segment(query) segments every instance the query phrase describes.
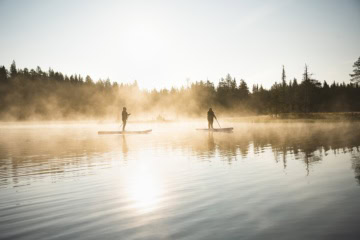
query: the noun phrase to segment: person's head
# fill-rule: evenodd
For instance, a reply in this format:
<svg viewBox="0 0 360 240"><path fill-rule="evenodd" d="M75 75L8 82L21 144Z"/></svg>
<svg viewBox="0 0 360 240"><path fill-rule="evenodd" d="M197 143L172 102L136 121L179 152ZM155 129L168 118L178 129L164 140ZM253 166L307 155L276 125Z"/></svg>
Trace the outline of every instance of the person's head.
<svg viewBox="0 0 360 240"><path fill-rule="evenodd" d="M212 108L209 108L209 111L212 111Z"/></svg>
<svg viewBox="0 0 360 240"><path fill-rule="evenodd" d="M123 107L123 111L126 111L126 107Z"/></svg>

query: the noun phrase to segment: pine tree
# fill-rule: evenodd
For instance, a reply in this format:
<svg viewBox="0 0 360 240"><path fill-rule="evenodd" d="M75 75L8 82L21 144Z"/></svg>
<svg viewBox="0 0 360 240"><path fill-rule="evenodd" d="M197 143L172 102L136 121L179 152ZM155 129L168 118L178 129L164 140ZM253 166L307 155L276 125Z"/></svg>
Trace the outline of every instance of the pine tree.
<svg viewBox="0 0 360 240"><path fill-rule="evenodd" d="M355 83L360 83L360 56L357 61L353 64L354 69L353 72L355 73L351 74L350 73L351 78L350 80Z"/></svg>
<svg viewBox="0 0 360 240"><path fill-rule="evenodd" d="M302 101L303 99L302 107L304 112L309 112L310 104L310 93L309 95L310 89L310 83L308 69L307 65L305 63L305 69L303 75L303 79L302 84L304 93L303 91Z"/></svg>
<svg viewBox="0 0 360 240"><path fill-rule="evenodd" d="M323 89L328 90L329 88L329 87L328 83L324 80L323 85Z"/></svg>
<svg viewBox="0 0 360 240"><path fill-rule="evenodd" d="M3 66L1 67L0 68L0 83L5 82L7 79L7 71L5 67Z"/></svg>
<svg viewBox="0 0 360 240"><path fill-rule="evenodd" d="M282 86L285 87L286 85L286 76L284 66L283 64L282 75Z"/></svg>
<svg viewBox="0 0 360 240"><path fill-rule="evenodd" d="M85 83L89 85L92 85L94 83L90 76L88 74L85 79Z"/></svg>
<svg viewBox="0 0 360 240"><path fill-rule="evenodd" d="M10 67L10 75L12 78L16 76L17 74L17 70L15 61L13 61Z"/></svg>
<svg viewBox="0 0 360 240"><path fill-rule="evenodd" d="M286 92L287 88L286 77L284 65L283 64L282 73L281 79L282 81L281 87L282 87L281 91L280 100L281 104L281 108L282 112L286 112L287 110L287 101Z"/></svg>
<svg viewBox="0 0 360 240"><path fill-rule="evenodd" d="M303 75L303 81L305 82L309 80L309 76L308 69L307 65L305 63L305 69Z"/></svg>
<svg viewBox="0 0 360 240"><path fill-rule="evenodd" d="M232 78L230 74L228 73L225 79L227 87L228 88L230 89L232 84Z"/></svg>
<svg viewBox="0 0 360 240"><path fill-rule="evenodd" d="M242 79L241 78L239 85L239 93L240 99L246 99L249 95L249 89L246 82Z"/></svg>

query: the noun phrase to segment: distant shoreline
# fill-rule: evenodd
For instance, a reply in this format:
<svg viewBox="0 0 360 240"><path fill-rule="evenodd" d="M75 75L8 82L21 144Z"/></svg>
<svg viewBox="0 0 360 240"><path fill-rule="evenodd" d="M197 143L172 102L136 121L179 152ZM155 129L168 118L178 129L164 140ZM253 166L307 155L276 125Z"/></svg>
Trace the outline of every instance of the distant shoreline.
<svg viewBox="0 0 360 240"><path fill-rule="evenodd" d="M360 121L360 112L325 112L323 113L283 113L275 115L274 114L264 115L256 115L234 116L229 117L225 115L219 114L218 117L220 121L233 122L256 123L271 123L312 122L349 122ZM48 120L44 119L38 120L35 119L31 120L10 120L8 121L4 120L0 120L0 124L17 124L21 123L28 124L34 123L55 124L87 123L90 124L112 124L116 123L121 124L121 121L110 119L64 119ZM170 119L172 118L161 120L152 119L140 120L141 119L130 120L129 123L173 123L187 121L207 121L205 117L204 118L198 117L192 117L193 118Z"/></svg>
<svg viewBox="0 0 360 240"><path fill-rule="evenodd" d="M360 112L326 112L322 113L283 113L275 115L262 115L254 116L236 117L232 118L233 121L240 122L295 122L293 121L300 122L341 122L356 121L360 121Z"/></svg>

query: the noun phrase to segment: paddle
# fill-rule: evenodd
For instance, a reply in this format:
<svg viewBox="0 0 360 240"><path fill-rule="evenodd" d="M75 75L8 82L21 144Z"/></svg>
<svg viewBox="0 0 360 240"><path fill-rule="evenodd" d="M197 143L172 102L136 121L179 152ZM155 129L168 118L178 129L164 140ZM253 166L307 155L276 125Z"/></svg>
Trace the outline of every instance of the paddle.
<svg viewBox="0 0 360 240"><path fill-rule="evenodd" d="M221 127L216 117L215 118L221 130Z"/></svg>

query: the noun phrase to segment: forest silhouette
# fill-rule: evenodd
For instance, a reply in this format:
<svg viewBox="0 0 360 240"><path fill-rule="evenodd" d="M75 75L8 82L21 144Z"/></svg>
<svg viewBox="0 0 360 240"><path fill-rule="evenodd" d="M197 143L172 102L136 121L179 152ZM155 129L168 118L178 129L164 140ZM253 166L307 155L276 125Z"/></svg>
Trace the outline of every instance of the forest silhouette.
<svg viewBox="0 0 360 240"><path fill-rule="evenodd" d="M0 120L10 121L15 120L95 119L118 118L122 107L126 106L138 115L156 116L160 113L172 114L177 117L194 117L203 116L209 107L213 107L216 111L228 116L251 115L267 115L278 116L279 114L296 113L337 112L355 112L360 111L360 58L353 64L354 72L350 84L334 82L330 84L325 81L321 82L313 78L305 64L302 80L295 79L287 80L284 65L278 81L273 84L270 89L266 89L261 85L253 85L251 91L243 78L238 81L229 74L221 79L217 86L211 81L198 81L186 87L156 90L140 90L136 81L131 84L112 82L108 79L95 81L89 76L74 75L68 76L50 68L46 73L39 66L35 69L18 69L14 60L9 69L4 66L0 66Z"/></svg>

